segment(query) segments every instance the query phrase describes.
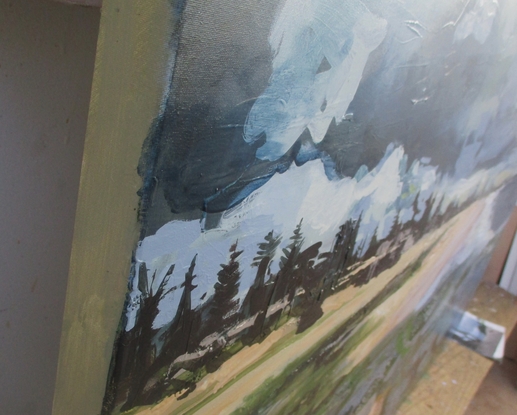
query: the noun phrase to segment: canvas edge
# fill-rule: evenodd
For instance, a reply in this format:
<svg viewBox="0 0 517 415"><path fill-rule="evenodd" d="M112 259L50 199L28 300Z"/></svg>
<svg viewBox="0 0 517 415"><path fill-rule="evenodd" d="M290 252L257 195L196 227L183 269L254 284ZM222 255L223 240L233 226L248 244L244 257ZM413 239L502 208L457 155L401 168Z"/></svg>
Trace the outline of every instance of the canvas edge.
<svg viewBox="0 0 517 415"><path fill-rule="evenodd" d="M142 145L159 110L168 73L169 58L168 41L174 23L170 17L168 0L136 0L132 2L121 0L107 0L103 3L97 50L74 231L53 406L53 415L91 415L100 414L114 341L125 297L132 252L136 246L139 230L137 215L139 200L137 193L142 183L137 171Z"/></svg>

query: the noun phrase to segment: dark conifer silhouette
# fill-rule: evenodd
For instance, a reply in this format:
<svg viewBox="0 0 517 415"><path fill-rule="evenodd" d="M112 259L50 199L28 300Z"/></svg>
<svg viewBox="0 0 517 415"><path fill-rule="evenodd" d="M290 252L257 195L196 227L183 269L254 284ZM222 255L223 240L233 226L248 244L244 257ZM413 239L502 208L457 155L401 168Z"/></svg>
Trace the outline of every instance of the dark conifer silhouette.
<svg viewBox="0 0 517 415"><path fill-rule="evenodd" d="M413 201L412 206L413 214L413 218L417 218L415 217L420 213L419 204L420 195L420 191L418 191Z"/></svg>
<svg viewBox="0 0 517 415"><path fill-rule="evenodd" d="M134 372L136 364L136 352L139 347L139 343L142 341L135 333L134 327L127 332L126 329L128 323L127 317L124 313L119 324L117 339L114 345L112 358L108 377L108 381L101 411L102 415L106 415L111 413L120 395L126 391L124 383L128 382ZM130 307L138 307L140 302L131 300L129 294L133 289L134 280L138 284L138 277L134 257L130 270L130 277L128 283L128 293L124 309L126 310Z"/></svg>
<svg viewBox="0 0 517 415"><path fill-rule="evenodd" d="M257 268L257 273L254 281L247 293L242 303L241 312L243 318L250 318L255 316L255 320L253 326L248 329L243 333L245 344L253 340L259 336L262 332L264 322L266 315L268 305L270 301L271 286L266 285L266 275L270 275L270 265L276 253L276 251L281 241L281 236L275 236L272 230L264 238L265 242L258 243L258 252L251 265Z"/></svg>
<svg viewBox="0 0 517 415"><path fill-rule="evenodd" d="M341 226L339 231L336 235L332 250L331 252L324 254L328 259L328 277L325 281L324 289L327 295L330 293L329 290L334 290L336 287L339 280L345 273L347 268L354 263L357 259L355 251L355 245L361 222L361 216L356 220L350 219Z"/></svg>
<svg viewBox="0 0 517 415"><path fill-rule="evenodd" d="M296 258L300 251L300 249L304 241L303 235L301 231L302 221L303 223L303 217L298 224L293 232L293 234L290 238L291 242L287 247L282 250L284 254L280 260L281 268L287 267L289 262L293 263L296 259Z"/></svg>
<svg viewBox="0 0 517 415"><path fill-rule="evenodd" d="M315 260L318 256L322 242L317 242L299 254L297 259L297 263L293 273L293 280L297 285L294 289L298 291L298 296L293 299L293 289L289 294L288 298L291 306L290 313L295 316L301 316L297 332L301 332L310 326L323 315L321 307L321 298L320 294L322 290L320 286L321 276L316 273L314 268Z"/></svg>
<svg viewBox="0 0 517 415"><path fill-rule="evenodd" d="M369 245L362 257L366 259L374 256L377 254L377 250L379 247L379 241L377 237L378 227L376 227L370 240Z"/></svg>
<svg viewBox="0 0 517 415"><path fill-rule="evenodd" d="M192 283L195 277L194 270L196 263L197 253L192 260L189 268L185 275L184 282L180 285L184 289L177 310L176 314L167 331L163 334L162 338L164 345L162 354L171 358L176 357L187 352L190 338L193 320L192 301L192 292L197 286Z"/></svg>
<svg viewBox="0 0 517 415"><path fill-rule="evenodd" d="M230 261L226 264L221 264L221 269L218 273L218 280L214 286L215 292L211 299L210 316L210 326L217 330L222 330L228 328L236 319L237 315L235 314L238 303L237 296L239 289L241 273L237 258L241 255L243 251L237 251L237 241L230 248Z"/></svg>
<svg viewBox="0 0 517 415"><path fill-rule="evenodd" d="M257 245L259 249L256 258L255 256L251 265L256 267L260 267L261 263L266 262L269 264L272 260L276 253L276 249L277 249L282 239L281 235L275 236L272 229L264 238L265 242L262 242Z"/></svg>
<svg viewBox="0 0 517 415"><path fill-rule="evenodd" d="M195 388L199 374L215 371L242 346L260 341L271 331L291 317L299 317L298 332L302 332L313 325L322 315L322 303L330 295L351 285L362 286L396 263L409 239L413 243L429 231L439 227L473 200L458 205L450 204L442 214L439 209L443 199L437 200L435 196L427 198L424 209L419 208L420 193L412 200L413 219L401 224L398 211L386 237L378 238L376 228L366 248L367 239L357 240L361 224L361 216L356 220L350 219L340 226L330 252L319 253L323 242L318 242L305 249L301 221L296 225L280 260L280 269L276 275L271 273L270 267L281 241L281 236L270 231L258 245L257 253L250 265L257 270L255 278L239 309L238 295L241 275L239 258L244 251L237 249L237 241L230 246L228 262L221 265L214 288L214 294L205 300L205 293L196 309L192 309L192 291L196 288L194 271L197 255L193 258L182 285L184 289L175 316L170 323L158 330L153 328L153 323L159 312L158 305L175 287L167 287L175 265L170 268L156 289L155 273L149 280L145 264L141 264L138 270L137 286L141 294L140 302L134 327L128 332L122 331L118 339L124 350L116 355L103 411L108 414L117 405L124 404L121 410L128 410L135 406L152 403L168 395L182 391L183 397ZM186 379L184 371L191 374Z"/></svg>
<svg viewBox="0 0 517 415"><path fill-rule="evenodd" d="M176 265L172 264L156 290L153 287L155 283L156 270L149 282L147 268L145 263L141 263L139 269L138 288L141 293L140 301L140 305L134 327L131 331L138 337L147 340L144 342L140 342L140 346L137 349L135 358L138 360L139 364L148 367L152 362L155 353L152 350L152 340L157 330L153 328L153 323L159 311L157 305L171 292L178 287L166 288L175 266Z"/></svg>
<svg viewBox="0 0 517 415"><path fill-rule="evenodd" d="M425 202L425 207L422 216L418 222L418 226L416 226L416 227L419 232L419 234L423 234L424 232L428 227L430 225L431 219L432 208L434 203L435 198L433 197L429 197Z"/></svg>
<svg viewBox="0 0 517 415"><path fill-rule="evenodd" d="M397 240L402 230L402 225L400 222L400 214L397 210L397 212L393 221L392 225L388 234L384 239L389 241L393 241Z"/></svg>
<svg viewBox="0 0 517 415"><path fill-rule="evenodd" d="M174 269L175 265L171 265L166 274L155 291L154 287L156 275L156 270L153 274L151 281L149 281L146 263L141 263L139 269L137 286L141 294L140 301L140 305L133 329L130 331L130 335L139 340L133 343L135 347L128 362L130 365L134 364L138 365L137 369L132 367L127 375L129 379L128 396L127 402L128 408L133 406L145 384L146 380L145 375L148 369L153 366L156 357L156 353L153 341L158 329L153 328L153 323L159 311L158 305L170 292L174 291L177 287L166 288Z"/></svg>
<svg viewBox="0 0 517 415"><path fill-rule="evenodd" d="M303 219L301 219L293 232L293 234L290 238L291 242L287 247L282 250L284 255L280 258L280 269L275 280L273 289L271 302L274 303L283 299L288 293L291 300L293 295L292 293L299 281L295 281L292 274L295 269L297 259L304 241L303 235L301 229Z"/></svg>

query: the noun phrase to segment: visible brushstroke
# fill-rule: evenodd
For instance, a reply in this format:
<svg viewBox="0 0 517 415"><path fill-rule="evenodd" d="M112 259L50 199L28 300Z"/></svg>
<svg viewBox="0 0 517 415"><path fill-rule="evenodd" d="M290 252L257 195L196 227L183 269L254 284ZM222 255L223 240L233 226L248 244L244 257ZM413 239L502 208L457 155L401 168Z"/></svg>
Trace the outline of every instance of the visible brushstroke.
<svg viewBox="0 0 517 415"><path fill-rule="evenodd" d="M464 15L466 11L472 0L466 0L461 11L459 15L454 21L450 21L443 26L443 28L445 28L451 26L455 27L457 25Z"/></svg>
<svg viewBox="0 0 517 415"><path fill-rule="evenodd" d="M420 29L426 29L419 23L421 22L408 20L404 22L405 23L408 29L413 32L420 38L424 37L423 36L420 31Z"/></svg>
<svg viewBox="0 0 517 415"><path fill-rule="evenodd" d="M194 307L191 301L191 292L196 287L193 283L197 254L191 262L183 284L184 291L172 321L153 333L150 344L155 344L155 357L148 362L146 370L131 374L133 381L123 408L129 409L136 405L145 405L174 391L186 395L194 390L200 375L216 370L245 344L253 344L285 324L289 318L299 317L298 333L304 332L323 315L321 305L326 298L351 286L363 286L385 270L396 264L411 240L409 247L433 227L440 226L464 206L449 204L445 211L432 213L434 203L428 199L420 220L426 221L415 228L416 220L412 219L404 223L395 218L387 234L375 232L367 247L359 240L363 222L368 215L363 215L356 221L350 220L341 226L330 251L321 253L322 243L308 244L303 226L303 219L299 221L282 251L277 272L271 272L271 260L280 244L280 239L270 232L258 246L259 250L252 263L257 269L253 284L239 307L237 297L241 274L239 261L245 250L237 251L237 241L229 247L230 261L220 266L213 294L204 302ZM142 292L148 292L155 283L156 270L149 284L146 272L147 266L141 266L138 288ZM157 292L162 293L175 269L171 264ZM155 301L148 315L156 316L160 304ZM126 331L128 338L139 334L134 327ZM485 240L486 231L478 229L479 240ZM188 376L176 376L180 370L190 372ZM414 200L413 207L416 214L417 204ZM166 299L160 293L160 303ZM490 224L491 220L488 216L485 222ZM123 389L117 399L124 395ZM167 376L162 376L166 367ZM270 279L265 281L266 272ZM378 300L373 307L380 305Z"/></svg>
<svg viewBox="0 0 517 415"><path fill-rule="evenodd" d="M148 211L149 207L152 203L152 197L155 191L157 184L155 173L156 164L159 157L159 142L164 130L164 113L169 105L170 98L173 91L172 79L176 62L176 55L179 45L179 40L182 28L182 16L186 6L187 0L178 0L171 3L172 19L175 25L172 36L169 41L170 53L165 78L166 83L163 88L163 93L160 104L160 112L150 128L150 132L143 145L142 154L138 167L138 172L143 181L142 187L139 192L140 199L138 215L139 220L142 224L141 233L141 238L145 237L147 230Z"/></svg>
<svg viewBox="0 0 517 415"><path fill-rule="evenodd" d="M222 41L226 45L236 42L235 54L224 58L236 68L225 71L216 48L203 49L203 43L196 42L195 51L216 67L208 72L198 57L193 67L192 57L181 55L176 63L180 72L172 89L179 92L170 98L160 122L163 127L152 132L157 144L156 167L147 175L157 191L141 193L155 206L145 217L148 236L168 221L202 219L206 229L217 227L219 216L226 210L235 206L278 174L283 174L294 161L299 165L309 160L320 159L325 163L327 176L332 179L355 175L362 164L372 169L380 160L388 143L395 142L404 145L410 161L429 156L441 172L453 173L457 159L463 151L464 138L461 134L468 107L478 99L494 98L501 104L494 111L504 115L504 107L512 102L510 67L498 65L494 59L479 60L480 49L467 38L455 41L455 30L446 30L438 36L447 16L456 13L458 4L441 4L422 12L417 4L387 8L368 5L372 11L356 1L346 5L320 0L321 6L312 11L312 2L303 2L310 13L302 18L294 0L280 6L276 18L271 17L271 0L261 5L273 28L258 27L256 19L248 16L244 24L254 28L253 44L245 54L241 41L252 42L239 26L238 33L228 32ZM360 23L370 19L379 24L380 44L367 57L367 62L356 78L335 67L340 56L350 63L350 70L361 61L351 55L361 34ZM293 143L280 157L260 159L259 153L267 149L268 135L262 126L253 136L251 145L244 141L254 112L261 101L267 106L263 124L276 131L291 123L293 127L285 134L278 133L279 139ZM501 130L513 131L515 121L505 115L497 123L493 122L480 140L484 151L498 152L511 135ZM345 77L348 87L358 81L358 86L347 90L350 96L338 99L345 109L328 119L335 106L325 90L340 91L330 81L340 74ZM422 93L433 98L432 108L416 106L410 123L402 124L412 100L420 100ZM485 166L482 151L468 156L468 170L489 167L495 163L495 156ZM494 90L490 73L500 73L508 78L508 89ZM300 26L298 33L305 27L309 41L304 43L301 36L285 33L284 22ZM416 35L413 28L423 36L419 41L396 46L397 39L407 39L407 31ZM341 21L338 33L344 44L331 43L333 34L326 27L333 27ZM476 3L472 1L458 5L465 9L457 22L463 21ZM216 22L229 20L219 15L201 31L217 31ZM508 41L512 20L505 18L501 35ZM298 64L295 58L305 48L311 58ZM487 50L492 49L500 39L495 36L485 41ZM289 44L302 43L298 51L282 52ZM329 19L327 26L309 19L322 15ZM300 125L289 115L289 107L295 114L304 114ZM270 57L270 49L279 50L279 55ZM511 47L502 52L511 57ZM252 7L241 5L238 12ZM289 15L281 11L286 8L293 12ZM465 93L450 95L456 89ZM284 71L290 64L295 71ZM425 91L416 86L425 83ZM188 39L196 38L189 30ZM317 52L322 47L330 53ZM345 115L354 113L353 121ZM346 8L340 13L329 12ZM197 97L204 97L194 105ZM458 175L470 173L457 171Z"/></svg>
<svg viewBox="0 0 517 415"><path fill-rule="evenodd" d="M421 103L426 102L428 101L430 97L426 96L426 97L416 99L416 98L411 100L412 104L415 105Z"/></svg>
<svg viewBox="0 0 517 415"><path fill-rule="evenodd" d="M257 158L264 160L277 160L285 155L306 128L310 131L313 143L318 143L322 141L332 120L339 124L357 90L370 53L379 46L386 34L386 21L375 16L359 1L347 2L316 0L308 3L300 0L287 0L271 32L270 41L274 53L273 70L269 86L255 102L248 116L244 129L244 139L250 144L254 143L265 134L265 143L259 147L256 153Z"/></svg>
<svg viewBox="0 0 517 415"><path fill-rule="evenodd" d="M317 74L331 70L332 68L331 64L329 62L325 56L324 56L316 72L316 74Z"/></svg>
<svg viewBox="0 0 517 415"><path fill-rule="evenodd" d="M498 9L498 4L497 0L477 0L471 10L461 16L455 24L456 28L454 36L455 41L463 40L472 35L479 43L484 44L491 32L493 23Z"/></svg>
<svg viewBox="0 0 517 415"><path fill-rule="evenodd" d="M305 238L310 243L321 241L323 250L330 249L337 229L350 218L362 218L357 247L367 251L371 238L383 239L390 232L395 218L403 224L413 219L421 220L427 203L433 197L435 210L439 208L442 213L451 205L458 205L496 187L499 174L506 170L511 176L517 173L515 167L501 166L490 171L481 171L467 180L454 185L452 178L437 176L437 168L423 161L416 161L409 168L403 149L390 146L377 168L353 178L347 178L337 181L329 181L321 161L315 160L298 167L293 166L285 173L274 177L240 205L221 217L218 228L204 231L196 221L188 222L178 221L167 224L154 235L143 240L136 253L137 260L147 263L163 276L170 261L175 261L178 270L185 269L194 254L199 253L198 270L202 275L215 276L232 243L237 239L242 249L249 251L259 244L263 237L262 229L271 229L278 234L283 234L286 229L293 229L303 217ZM252 269L253 255L244 255L241 259L242 268L241 297L251 285L254 277ZM160 315L156 321L157 327L173 317L178 299L172 297L161 308ZM201 292L210 292L215 281L210 277L198 283ZM272 264L273 273L278 270L278 265ZM193 298L194 307L199 303L199 299ZM179 284L182 277L178 275L175 284ZM177 234L183 235L181 241L176 238ZM320 200L326 200L327 204L320 204ZM273 259L280 260L280 253ZM136 289L131 296L138 296ZM283 250L287 243L284 239ZM512 160L517 158L515 152Z"/></svg>
<svg viewBox="0 0 517 415"><path fill-rule="evenodd" d="M136 250L119 340L120 351L115 360L107 397L112 412L156 404L209 414L209 403L221 402L239 384L272 362L278 363L268 380L256 385L224 408L239 413L264 413L273 408L283 413L356 413L369 410L375 403L391 414L408 383L389 384L394 376L409 375L410 368L424 369L426 342L440 332L447 301L462 297L454 292L480 275L472 268L486 260L487 246L496 236L494 209L502 194L507 194L517 176L516 140L517 43L512 41L517 19L508 18L515 6L492 0L469 0L458 3L397 3L326 0L288 0L278 5L272 2L207 5L213 15L205 15L195 0L186 12L185 39L180 44L171 92L152 134L152 148L145 147L141 172L144 179L143 235ZM321 337L312 336L333 317L345 298L353 304L363 296L370 296ZM433 258L436 243L443 238L450 247L443 257ZM295 356L284 356L296 342L308 346ZM242 19L237 29L222 33L234 15ZM415 279L422 284L416 296L407 294ZM200 41L211 29L221 48L211 40ZM262 7L267 25L259 25ZM396 274L388 281L381 279L392 272ZM257 361L251 353L262 350ZM491 59L495 50L500 61Z"/></svg>

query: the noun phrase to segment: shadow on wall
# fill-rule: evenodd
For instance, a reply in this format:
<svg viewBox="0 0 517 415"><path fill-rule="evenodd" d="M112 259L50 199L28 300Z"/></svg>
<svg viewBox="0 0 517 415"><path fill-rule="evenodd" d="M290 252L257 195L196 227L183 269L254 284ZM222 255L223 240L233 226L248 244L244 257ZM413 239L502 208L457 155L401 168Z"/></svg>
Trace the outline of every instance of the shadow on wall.
<svg viewBox="0 0 517 415"><path fill-rule="evenodd" d="M2 237L0 244L0 399L3 415L46 415L51 412L74 219L100 14L98 9L71 6L48 0L0 0L0 201L0 230Z"/></svg>

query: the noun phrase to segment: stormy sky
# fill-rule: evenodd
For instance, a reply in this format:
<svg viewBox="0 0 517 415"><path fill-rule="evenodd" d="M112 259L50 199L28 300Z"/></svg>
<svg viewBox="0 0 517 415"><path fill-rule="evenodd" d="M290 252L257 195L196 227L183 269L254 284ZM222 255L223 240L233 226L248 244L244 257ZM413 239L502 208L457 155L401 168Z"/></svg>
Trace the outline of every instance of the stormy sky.
<svg viewBox="0 0 517 415"><path fill-rule="evenodd" d="M426 157L442 173L461 179L481 168L492 168L513 142L516 82L509 74L516 70L515 56L501 45L512 45L515 5L488 0L424 1L295 0L254 2L231 0L209 2L191 1L187 3L167 104L148 140L148 146L142 157L142 174L151 177L152 188L143 189L153 196L146 207L145 234L150 235L171 219L205 219L207 228L217 226L222 212L235 206L277 174L283 174L292 164L300 166L310 160L320 159L330 180L353 177L364 164L370 170L378 164L390 144L402 145L409 162Z"/></svg>
<svg viewBox="0 0 517 415"><path fill-rule="evenodd" d="M157 118L144 148L140 168L144 181L143 235L134 256L161 280L172 264L176 265L170 284L179 286L193 256L197 255L195 306L212 291L220 264L226 262L229 248L238 239L243 272L239 296L246 292L253 278L252 263L258 244L270 230L283 237L281 249L289 242L288 235L302 219L305 244L322 242L322 250L330 249L339 225L351 218L362 218L358 241L366 247L375 233L379 240L388 234L395 221L419 220L427 200L433 197L441 203L438 209L492 192L488 218L504 204L514 205L514 193L497 189L517 174L516 136L517 126L517 2L488 0L426 1L293 0L256 2L225 0L206 2L190 0L184 12L182 32L164 112ZM163 299L156 325L161 326L174 317L180 290ZM129 304L138 302L139 290L132 287ZM136 309L127 307L128 330ZM280 258L275 258L271 269L274 273ZM413 210L415 200L420 213Z"/></svg>

